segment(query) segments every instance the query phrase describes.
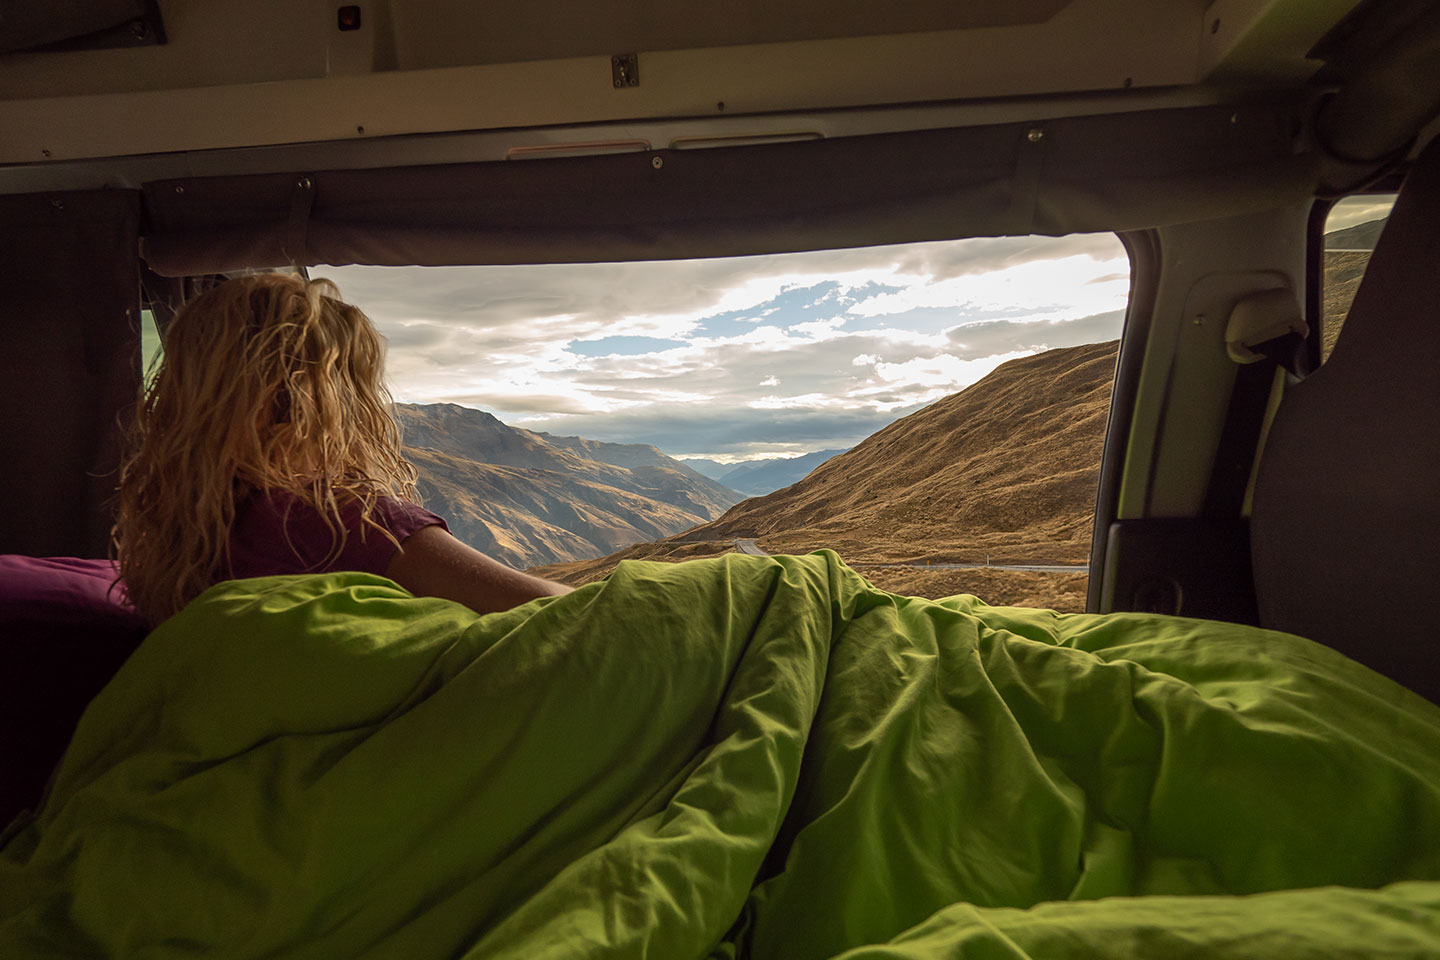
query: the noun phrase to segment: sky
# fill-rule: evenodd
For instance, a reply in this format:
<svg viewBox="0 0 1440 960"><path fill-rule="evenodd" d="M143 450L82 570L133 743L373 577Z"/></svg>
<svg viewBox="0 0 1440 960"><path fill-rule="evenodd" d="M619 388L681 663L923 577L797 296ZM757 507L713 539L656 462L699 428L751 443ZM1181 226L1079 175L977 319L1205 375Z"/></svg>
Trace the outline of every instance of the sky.
<svg viewBox="0 0 1440 960"><path fill-rule="evenodd" d="M894 420L973 383L1007 360L1052 348L1118 338L1128 292L1129 260L1113 234L981 239L725 259L628 263L457 267L320 267L310 273L335 280L343 296L366 311L388 341L387 366L391 391L399 402L460 404L488 411L512 426L606 441L653 444L672 457L709 457L726 462L852 446Z"/></svg>
<svg viewBox="0 0 1440 960"><path fill-rule="evenodd" d="M1375 196L1358 196L1341 199L1332 208L1327 218L1325 228L1326 232L1342 229L1388 216L1390 210L1394 204L1395 194Z"/></svg>

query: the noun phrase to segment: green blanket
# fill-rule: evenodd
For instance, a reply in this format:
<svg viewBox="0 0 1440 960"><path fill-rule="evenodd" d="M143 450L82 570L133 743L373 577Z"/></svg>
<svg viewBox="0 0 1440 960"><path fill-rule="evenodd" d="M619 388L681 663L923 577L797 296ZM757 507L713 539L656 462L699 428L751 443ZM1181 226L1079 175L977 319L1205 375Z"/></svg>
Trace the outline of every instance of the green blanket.
<svg viewBox="0 0 1440 960"><path fill-rule="evenodd" d="M1246 957L1371 957L1440 955L1440 710L1330 650L1289 635L1198 621L1131 615L1089 616L989 607L969 596L934 602L880 593L827 552L809 556L624 564L604 583L483 618L447 601L413 598L387 580L355 573L219 584L153 633L86 713L38 817L12 826L0 851L0 957L631 958Z"/></svg>

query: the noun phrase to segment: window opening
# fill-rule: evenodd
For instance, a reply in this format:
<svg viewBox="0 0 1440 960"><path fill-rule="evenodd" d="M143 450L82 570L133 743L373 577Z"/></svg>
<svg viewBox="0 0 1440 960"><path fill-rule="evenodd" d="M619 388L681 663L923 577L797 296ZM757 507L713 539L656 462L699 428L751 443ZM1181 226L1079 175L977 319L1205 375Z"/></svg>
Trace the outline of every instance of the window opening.
<svg viewBox="0 0 1440 960"><path fill-rule="evenodd" d="M446 517L457 536L503 561L577 584L605 575L621 556L675 560L737 551L801 552L828 547L885 590L937 597L966 592L990 601L1082 610L1103 436L1129 282L1129 260L1116 236L984 239L696 261L516 266L314 268L371 317L388 341L387 375L427 506Z"/></svg>
<svg viewBox="0 0 1440 960"><path fill-rule="evenodd" d="M144 386L148 387L159 364L163 351L163 343L153 311L149 308L142 308L140 314L141 318L140 333L140 354L141 370Z"/></svg>
<svg viewBox="0 0 1440 960"><path fill-rule="evenodd" d="M1333 205L1328 214L1325 225L1321 307L1321 363L1329 359L1369 262L1372 252L1396 199L1396 194L1376 194L1344 198Z"/></svg>

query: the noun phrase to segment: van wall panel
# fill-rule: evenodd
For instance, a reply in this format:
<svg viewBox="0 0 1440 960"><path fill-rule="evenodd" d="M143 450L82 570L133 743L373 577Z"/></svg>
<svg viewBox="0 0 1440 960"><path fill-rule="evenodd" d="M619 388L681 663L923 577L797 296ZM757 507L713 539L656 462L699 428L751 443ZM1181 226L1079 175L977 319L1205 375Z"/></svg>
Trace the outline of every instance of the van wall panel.
<svg viewBox="0 0 1440 960"><path fill-rule="evenodd" d="M121 419L136 400L140 383L138 272L138 194L126 190L0 196L0 343L0 504L0 552L48 556L104 557L111 523L108 504L116 484L122 439Z"/></svg>

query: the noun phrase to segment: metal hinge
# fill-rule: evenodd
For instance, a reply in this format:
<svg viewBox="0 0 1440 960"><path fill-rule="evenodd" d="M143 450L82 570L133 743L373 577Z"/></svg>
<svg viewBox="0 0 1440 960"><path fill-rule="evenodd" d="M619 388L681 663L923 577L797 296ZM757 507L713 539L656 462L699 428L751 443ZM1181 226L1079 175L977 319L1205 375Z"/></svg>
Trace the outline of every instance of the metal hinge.
<svg viewBox="0 0 1440 960"><path fill-rule="evenodd" d="M638 69L638 55L634 53L613 55L611 59L613 84L616 89L639 86Z"/></svg>

